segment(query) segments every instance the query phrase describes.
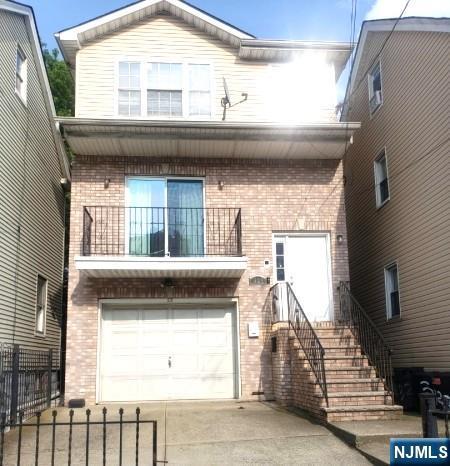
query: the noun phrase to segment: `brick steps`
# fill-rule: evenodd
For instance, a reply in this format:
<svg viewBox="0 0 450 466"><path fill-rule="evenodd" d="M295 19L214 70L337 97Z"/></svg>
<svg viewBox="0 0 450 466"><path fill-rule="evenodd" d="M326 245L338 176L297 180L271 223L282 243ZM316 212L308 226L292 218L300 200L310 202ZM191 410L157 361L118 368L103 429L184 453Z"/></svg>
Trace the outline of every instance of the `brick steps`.
<svg viewBox="0 0 450 466"><path fill-rule="evenodd" d="M348 379L332 379L331 381L327 380L327 387L328 393L347 392L351 391L372 392L376 392L380 390L384 389L384 384L382 380L378 378L350 378ZM318 383L314 381L310 381L309 383L315 386L316 393L321 393Z"/></svg>
<svg viewBox="0 0 450 466"><path fill-rule="evenodd" d="M375 392L371 391L367 392L359 391L361 392L344 392L328 393L328 401L330 407L361 407L385 405L392 406L392 399L387 391L382 390ZM320 399L322 407L327 405L321 394L315 394L314 396Z"/></svg>
<svg viewBox="0 0 450 466"><path fill-rule="evenodd" d="M325 353L324 360L325 366L325 370L330 369L336 369L344 367L359 368L366 368L370 367L368 359L364 356L351 356L343 355L335 356L333 355L329 356ZM306 366L310 367L310 364L307 358L303 356L298 356L298 361Z"/></svg>
<svg viewBox="0 0 450 466"><path fill-rule="evenodd" d="M325 407L321 411L328 422L345 421L368 420L394 420L399 418L403 412L403 408L400 406L379 404L381 405L359 406Z"/></svg>
<svg viewBox="0 0 450 466"><path fill-rule="evenodd" d="M301 403L315 415L324 419L328 422L342 420L390 419L397 418L402 412L402 407L394 406L391 395L385 389L383 380L377 377L375 368L370 365L368 358L364 355L349 327L340 326L333 326L330 322L323 325L317 325L314 329L325 351L324 359L327 384L328 402L327 406L320 386L317 382L306 357L296 336L290 330L288 343L290 349L293 387L299 387L298 402Z"/></svg>

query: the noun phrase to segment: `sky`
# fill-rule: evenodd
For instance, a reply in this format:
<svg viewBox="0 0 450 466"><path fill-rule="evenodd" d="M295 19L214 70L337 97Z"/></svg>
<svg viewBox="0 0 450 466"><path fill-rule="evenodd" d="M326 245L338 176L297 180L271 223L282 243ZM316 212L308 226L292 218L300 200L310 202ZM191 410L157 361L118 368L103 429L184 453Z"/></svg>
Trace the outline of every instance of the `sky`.
<svg viewBox="0 0 450 466"><path fill-rule="evenodd" d="M259 38L329 41L341 41L348 42L350 38L350 20L352 0L188 0L191 4L204 10ZM52 34L56 32L129 4L133 0L20 0L34 8L41 40L51 49L57 46ZM390 18L399 16L407 0L358 0L356 24L358 33L364 19ZM450 17L450 0L411 0L403 16L419 16ZM342 99L348 74L347 68L338 83L338 99Z"/></svg>

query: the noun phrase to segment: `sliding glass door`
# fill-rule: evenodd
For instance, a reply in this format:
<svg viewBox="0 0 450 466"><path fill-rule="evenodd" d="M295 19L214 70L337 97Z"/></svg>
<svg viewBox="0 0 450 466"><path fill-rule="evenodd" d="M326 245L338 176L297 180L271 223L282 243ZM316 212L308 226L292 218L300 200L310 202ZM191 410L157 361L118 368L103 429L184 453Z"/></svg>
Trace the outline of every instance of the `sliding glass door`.
<svg viewBox="0 0 450 466"><path fill-rule="evenodd" d="M202 256L204 252L204 221L203 198L203 184L202 180L184 179L162 179L138 177L128 178L127 191L126 226L126 236L129 255L156 256Z"/></svg>

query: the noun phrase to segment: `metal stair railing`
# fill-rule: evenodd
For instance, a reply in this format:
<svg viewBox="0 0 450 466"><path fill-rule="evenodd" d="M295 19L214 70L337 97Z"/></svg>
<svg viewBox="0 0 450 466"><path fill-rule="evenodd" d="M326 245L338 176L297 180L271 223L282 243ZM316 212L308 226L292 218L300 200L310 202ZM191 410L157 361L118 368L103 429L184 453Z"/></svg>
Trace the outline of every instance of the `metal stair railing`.
<svg viewBox="0 0 450 466"><path fill-rule="evenodd" d="M388 391L392 397L393 395L392 356L392 351L377 327L360 304L352 294L348 286L345 282L341 282L339 286L340 308L340 312L339 321L350 328L362 350L368 358L370 363L376 370L378 377L382 378L387 392Z"/></svg>
<svg viewBox="0 0 450 466"><path fill-rule="evenodd" d="M271 288L272 298L272 312L275 317L274 320L279 321L280 312L283 313L283 307L287 307L287 319L302 349L320 388L327 405L329 407L325 368L325 351L317 335L302 308L293 290L289 283L278 283Z"/></svg>

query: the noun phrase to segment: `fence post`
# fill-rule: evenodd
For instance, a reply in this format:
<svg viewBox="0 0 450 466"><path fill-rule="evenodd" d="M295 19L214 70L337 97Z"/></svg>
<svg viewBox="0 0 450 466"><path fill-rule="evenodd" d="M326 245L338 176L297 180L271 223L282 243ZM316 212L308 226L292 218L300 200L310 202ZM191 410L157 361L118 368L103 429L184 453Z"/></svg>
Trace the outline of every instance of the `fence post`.
<svg viewBox="0 0 450 466"><path fill-rule="evenodd" d="M12 359L11 382L11 393L10 416L10 422L14 425L17 421L18 402L19 392L19 378L20 356L20 348L18 344L14 344L13 347Z"/></svg>
<svg viewBox="0 0 450 466"><path fill-rule="evenodd" d="M430 393L422 393L419 395L420 399L420 403L422 419L423 438L437 438L438 434L437 417L431 413L431 410L436 409L436 399L434 394Z"/></svg>
<svg viewBox="0 0 450 466"><path fill-rule="evenodd" d="M47 380L47 407L51 407L52 384L52 371L53 353L53 349L49 349L48 356Z"/></svg>

